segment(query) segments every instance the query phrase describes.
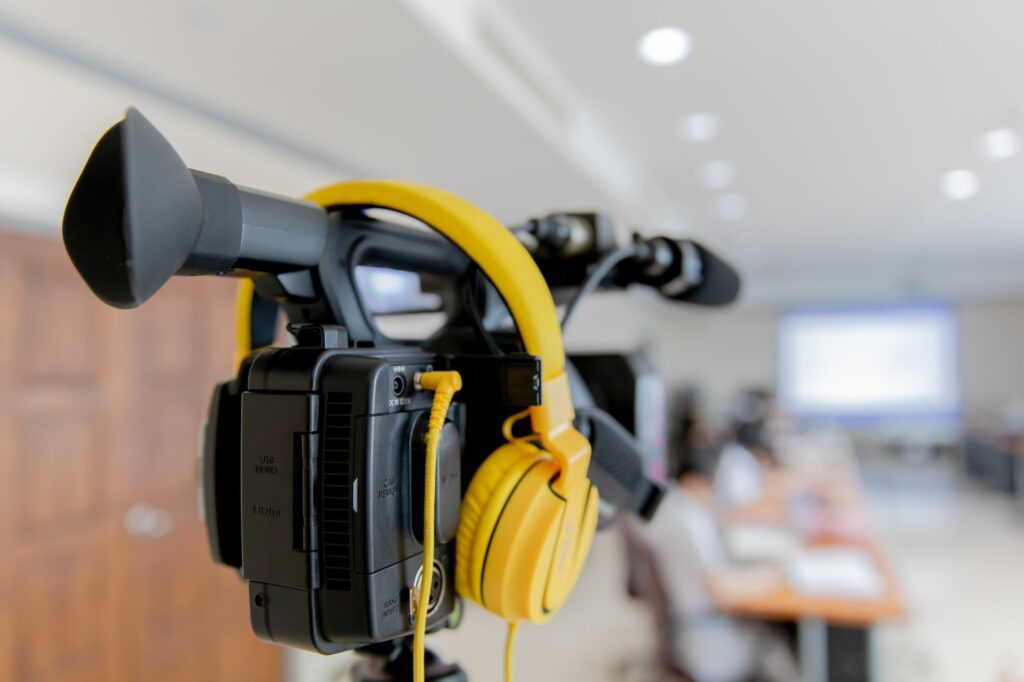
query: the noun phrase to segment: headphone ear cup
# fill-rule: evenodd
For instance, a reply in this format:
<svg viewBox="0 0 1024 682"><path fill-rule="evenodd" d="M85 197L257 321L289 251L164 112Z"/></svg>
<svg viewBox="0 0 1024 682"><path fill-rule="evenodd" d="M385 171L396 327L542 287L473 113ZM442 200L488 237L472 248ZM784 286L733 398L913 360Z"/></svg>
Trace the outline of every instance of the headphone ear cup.
<svg viewBox="0 0 1024 682"><path fill-rule="evenodd" d="M560 524L555 556L548 575L548 580L544 596L544 608L552 614L560 608L573 588L589 553L598 524L599 504L598 489L587 480L580 482L570 490L564 504L563 518Z"/></svg>
<svg viewBox="0 0 1024 682"><path fill-rule="evenodd" d="M485 459L474 475L463 498L456 540L456 563L455 570L457 591L465 597L482 604L481 585L481 575L490 539L508 497L527 470L537 461L547 457L544 452L529 443L514 442L502 445Z"/></svg>
<svg viewBox="0 0 1024 682"><path fill-rule="evenodd" d="M511 621L527 620L536 623L543 623L554 615L572 589L588 552L596 529L598 498L596 489L585 480L570 489L566 498L556 494L551 484L560 472L553 459L546 459L527 470L506 501L500 517L494 528L481 578L483 603L486 608Z"/></svg>
<svg viewBox="0 0 1024 682"><path fill-rule="evenodd" d="M528 620L539 624L551 617L562 603L574 584L589 548L597 523L597 491L587 480L580 481L565 498L555 493L552 484L559 474L558 466L549 454L527 443L513 442L502 446L485 460L472 479L463 500L457 539L455 575L457 592L509 621Z"/></svg>

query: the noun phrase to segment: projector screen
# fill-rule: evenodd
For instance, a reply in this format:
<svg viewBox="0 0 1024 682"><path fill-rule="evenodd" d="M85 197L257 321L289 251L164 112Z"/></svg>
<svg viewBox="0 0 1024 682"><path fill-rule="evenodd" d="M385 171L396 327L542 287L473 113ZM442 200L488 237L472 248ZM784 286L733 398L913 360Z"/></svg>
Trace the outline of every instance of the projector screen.
<svg viewBox="0 0 1024 682"><path fill-rule="evenodd" d="M955 419L960 412L960 364L957 321L953 309L941 304L874 307L792 310L780 316L778 328L779 371L778 395L782 408L793 417L851 420Z"/></svg>

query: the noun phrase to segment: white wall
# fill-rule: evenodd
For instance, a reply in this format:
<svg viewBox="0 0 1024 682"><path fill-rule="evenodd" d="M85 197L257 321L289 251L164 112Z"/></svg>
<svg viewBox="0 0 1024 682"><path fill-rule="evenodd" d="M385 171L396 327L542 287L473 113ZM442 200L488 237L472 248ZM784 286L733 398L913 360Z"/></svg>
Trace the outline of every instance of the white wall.
<svg viewBox="0 0 1024 682"><path fill-rule="evenodd" d="M600 294L581 307L568 332L566 342L570 350L628 350L646 347L671 387L690 384L701 388L708 416L715 420L726 415L732 398L743 388L776 385L776 313L769 309L702 309L669 304L641 294ZM964 303L958 306L962 338L964 403L967 416L988 414L1008 399L1024 398L1024 299L1015 301Z"/></svg>
<svg viewBox="0 0 1024 682"><path fill-rule="evenodd" d="M1024 301L964 305L959 308L963 357L963 375L965 403L968 415L989 413L1007 400L1024 398Z"/></svg>
<svg viewBox="0 0 1024 682"><path fill-rule="evenodd" d="M701 308L668 303L641 291L627 294L616 293L600 294L581 306L566 335L566 345L569 350L612 350L625 351L642 348L648 351L659 370L663 372L670 389L686 385L700 387L705 410L709 417L716 418L726 415L733 396L743 389L755 386L773 387L775 383L775 314L767 310Z"/></svg>

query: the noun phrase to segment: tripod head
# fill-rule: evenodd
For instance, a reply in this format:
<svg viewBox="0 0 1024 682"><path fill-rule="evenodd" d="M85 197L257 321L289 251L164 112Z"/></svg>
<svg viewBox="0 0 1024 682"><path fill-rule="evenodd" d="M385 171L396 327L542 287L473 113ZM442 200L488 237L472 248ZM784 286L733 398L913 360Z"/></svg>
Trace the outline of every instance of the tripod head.
<svg viewBox="0 0 1024 682"><path fill-rule="evenodd" d="M352 669L353 682L400 682L411 679L413 675L413 656L412 637L404 637L398 639L368 646L359 650L360 659ZM446 663L435 652L428 648L425 653L425 682L467 682L468 678L463 669L456 663Z"/></svg>

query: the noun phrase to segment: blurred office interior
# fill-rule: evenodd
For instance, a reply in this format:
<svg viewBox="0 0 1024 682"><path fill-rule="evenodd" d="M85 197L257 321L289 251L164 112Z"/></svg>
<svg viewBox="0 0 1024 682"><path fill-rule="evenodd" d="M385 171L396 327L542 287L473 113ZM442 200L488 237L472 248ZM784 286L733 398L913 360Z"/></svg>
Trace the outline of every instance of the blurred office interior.
<svg viewBox="0 0 1024 682"><path fill-rule="evenodd" d="M596 293L582 304L565 337L570 354L625 356L647 380L631 415L649 443L650 466L673 490L658 518L603 530L569 603L547 626L524 626L516 653L517 679L621 681L762 679L1022 682L1024 672L1024 364L1020 357L1024 326L1024 5L1009 0L818 3L506 0L330 2L0 0L0 469L0 680L281 680L344 681L357 656L318 657L261 643L249 630L244 584L210 559L196 508L195 443L213 382L232 373L233 281L179 277L142 310L115 311L96 301L70 265L59 239L64 202L96 139L131 106L139 107L172 141L189 166L229 177L238 184L296 196L343 177L398 177L438 186L466 197L510 225L555 210L598 210L614 218L621 241L635 232L699 239L735 266L744 280L740 301L729 307L689 307L640 288ZM504 623L469 606L460 628L431 636L431 646L479 680L500 679ZM624 393L636 375L623 369Z"/></svg>

